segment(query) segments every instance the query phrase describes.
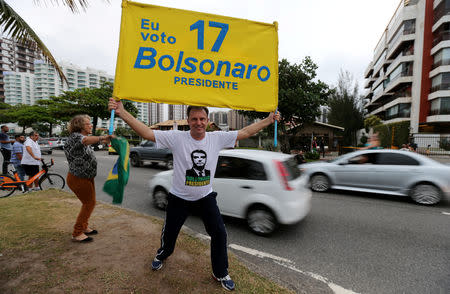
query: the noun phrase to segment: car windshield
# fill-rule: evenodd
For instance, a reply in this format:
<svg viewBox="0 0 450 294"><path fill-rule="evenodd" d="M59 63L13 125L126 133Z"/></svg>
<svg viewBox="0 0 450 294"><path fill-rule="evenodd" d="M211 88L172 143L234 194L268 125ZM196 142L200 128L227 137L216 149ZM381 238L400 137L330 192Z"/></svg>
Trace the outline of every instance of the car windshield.
<svg viewBox="0 0 450 294"><path fill-rule="evenodd" d="M289 176L288 174L287 179L288 181L293 180L297 178L301 175L301 171L298 167L297 159L296 161L295 157L290 157L290 158L284 161L283 164L288 172L289 172Z"/></svg>

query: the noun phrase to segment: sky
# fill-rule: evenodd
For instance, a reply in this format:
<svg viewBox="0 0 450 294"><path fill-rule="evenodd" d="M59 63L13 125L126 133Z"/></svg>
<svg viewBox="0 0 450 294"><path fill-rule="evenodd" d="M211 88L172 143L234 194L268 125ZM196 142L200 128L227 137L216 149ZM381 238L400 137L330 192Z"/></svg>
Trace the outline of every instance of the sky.
<svg viewBox="0 0 450 294"><path fill-rule="evenodd" d="M383 32L399 4L400 0L252 0L139 0L137 2L222 15L269 23L278 22L279 30L279 59L285 58L291 63L300 63L308 55L318 65L317 78L332 86L336 85L340 70L349 71L359 84L362 93L364 80L363 74L373 56L373 51ZM16 12L29 24L48 47L57 61L67 61L84 68L89 67L105 71L114 76L117 56L120 27L121 9L121 0L90 0L88 10L73 14L67 6L54 4L58 0L39 0L37 4L30 0L6 0Z"/></svg>

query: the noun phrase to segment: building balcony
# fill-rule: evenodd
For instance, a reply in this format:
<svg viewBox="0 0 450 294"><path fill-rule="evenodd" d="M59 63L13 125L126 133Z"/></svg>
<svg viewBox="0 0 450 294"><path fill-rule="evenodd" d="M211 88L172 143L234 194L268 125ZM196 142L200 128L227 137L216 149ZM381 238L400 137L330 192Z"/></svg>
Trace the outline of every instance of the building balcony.
<svg viewBox="0 0 450 294"><path fill-rule="evenodd" d="M436 22L434 24L432 27L432 32L435 32L441 25L445 23L450 22L450 14L447 14L443 16Z"/></svg>
<svg viewBox="0 0 450 294"><path fill-rule="evenodd" d="M443 73L450 72L450 65L443 65L439 66L434 69L429 73L429 77L432 78L437 75Z"/></svg>
<svg viewBox="0 0 450 294"><path fill-rule="evenodd" d="M390 117L385 117L384 121L383 119L383 124L388 124L401 122L406 121L410 121L410 115L406 116L396 115L398 116Z"/></svg>
<svg viewBox="0 0 450 294"><path fill-rule="evenodd" d="M395 57L396 53L398 54L398 50L402 50L403 46L412 42L414 42L415 38L415 34L411 33L405 34L406 31L392 42L396 42L394 43L390 43L389 48L387 52L387 59L391 59Z"/></svg>
<svg viewBox="0 0 450 294"><path fill-rule="evenodd" d="M450 114L429 114L431 115L426 117L428 118L425 120L430 123L433 122L450 122Z"/></svg>
<svg viewBox="0 0 450 294"><path fill-rule="evenodd" d="M440 97L450 97L450 90L439 90L429 94L428 97L428 101L433 100Z"/></svg>
<svg viewBox="0 0 450 294"><path fill-rule="evenodd" d="M396 91L397 89L405 84L408 84L413 82L413 77L412 73L408 72L401 72L400 74L395 77L392 78L390 82L386 85L385 92L389 92Z"/></svg>
<svg viewBox="0 0 450 294"><path fill-rule="evenodd" d="M366 80L364 88L368 89L368 88L370 89L373 84L376 80L376 78L372 78L372 77Z"/></svg>
<svg viewBox="0 0 450 294"><path fill-rule="evenodd" d="M432 77L433 76L437 74L433 74L433 75L431 73L435 71L433 70L439 67L444 66L445 68L445 69L448 67L445 67L450 65L450 58L448 59L444 59L437 62L432 65L432 71L430 72L430 77ZM449 70L445 70L448 71L449 71Z"/></svg>
<svg viewBox="0 0 450 294"><path fill-rule="evenodd" d="M410 62L414 60L414 55L408 55L404 56L402 55L395 59L395 60L386 70L386 74L384 75L388 76L394 69L396 69L399 64L406 62Z"/></svg>
<svg viewBox="0 0 450 294"><path fill-rule="evenodd" d="M373 62L370 62L364 73L364 78L367 79L372 75L373 71ZM102 78L105 80L106 80L106 78Z"/></svg>
<svg viewBox="0 0 450 294"><path fill-rule="evenodd" d="M380 103L380 100L387 99L385 98L389 97L393 95L393 93L385 91L381 91L380 93L374 94L373 98L371 100L371 104L376 104Z"/></svg>
<svg viewBox="0 0 450 294"><path fill-rule="evenodd" d="M433 41L432 43L432 47L434 47L440 43L441 42L450 40L450 30L441 30L443 31L436 32L434 35Z"/></svg>
<svg viewBox="0 0 450 294"><path fill-rule="evenodd" d="M432 93L440 91L449 91L450 89L450 84L448 83L443 83L436 85L432 87L431 87L430 91L430 95L429 95L430 97Z"/></svg>

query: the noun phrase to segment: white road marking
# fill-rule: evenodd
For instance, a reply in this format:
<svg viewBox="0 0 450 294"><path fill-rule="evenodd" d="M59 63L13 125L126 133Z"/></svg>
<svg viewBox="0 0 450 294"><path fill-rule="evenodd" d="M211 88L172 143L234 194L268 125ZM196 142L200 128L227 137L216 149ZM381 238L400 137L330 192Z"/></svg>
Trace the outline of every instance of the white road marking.
<svg viewBox="0 0 450 294"><path fill-rule="evenodd" d="M280 257L267 253L263 252L253 249L234 244L230 244L229 246L230 248L244 252L248 254L262 258L269 258L279 262L280 263L287 263L291 264L293 263L291 260Z"/></svg>
<svg viewBox="0 0 450 294"><path fill-rule="evenodd" d="M446 215L450 215L450 212L442 212L442 214Z"/></svg>
<svg viewBox="0 0 450 294"><path fill-rule="evenodd" d="M351 290L346 289L330 281L326 278L320 275L310 272L306 272L296 268L294 264L291 260L253 249L245 247L235 244L231 244L227 247L261 258L267 258L272 259L275 263L291 270L297 272L315 279L320 281L326 283L334 293L339 294L356 294L358 293ZM196 236L200 239L206 240L210 240L209 236L203 234L197 233Z"/></svg>
<svg viewBox="0 0 450 294"><path fill-rule="evenodd" d="M306 272L298 269L294 266L289 264L285 264L277 261L273 261L276 263L282 266L304 275L308 276L325 283L332 289L334 293L339 294L356 294L358 293L351 290L346 289L330 281L326 278L314 273L310 272Z"/></svg>

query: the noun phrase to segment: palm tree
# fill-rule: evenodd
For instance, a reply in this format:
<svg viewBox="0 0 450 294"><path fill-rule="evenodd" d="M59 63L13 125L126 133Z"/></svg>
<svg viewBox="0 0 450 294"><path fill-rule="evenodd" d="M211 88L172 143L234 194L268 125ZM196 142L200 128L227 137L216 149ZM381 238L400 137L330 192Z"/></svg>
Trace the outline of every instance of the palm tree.
<svg viewBox="0 0 450 294"><path fill-rule="evenodd" d="M12 38L17 40L30 48L37 49L41 52L46 62L52 64L58 73L62 81L68 82L64 74L49 50L29 25L19 16L5 0L0 0L0 25L5 33ZM84 10L88 7L88 0L54 0L50 2L61 3L70 8L73 13L78 12L80 8ZM34 0L35 2L39 2L39 0Z"/></svg>

